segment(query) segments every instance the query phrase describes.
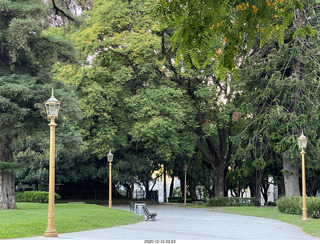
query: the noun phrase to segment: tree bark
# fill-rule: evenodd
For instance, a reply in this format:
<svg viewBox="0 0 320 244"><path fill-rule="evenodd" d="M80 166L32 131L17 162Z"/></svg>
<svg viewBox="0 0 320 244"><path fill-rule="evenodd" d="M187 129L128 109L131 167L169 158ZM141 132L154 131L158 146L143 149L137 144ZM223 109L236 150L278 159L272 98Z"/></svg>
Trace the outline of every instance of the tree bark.
<svg viewBox="0 0 320 244"><path fill-rule="evenodd" d="M166 176L167 178L165 163L164 166L164 177L163 175L164 179L164 193L163 191L164 197L164 202L167 202L167 186L166 179L167 181Z"/></svg>
<svg viewBox="0 0 320 244"><path fill-rule="evenodd" d="M0 209L15 209L17 208L15 200L15 189L14 174L4 169L0 169ZM13 153L10 147L11 143L11 140L7 138L1 146L0 149L0 161L3 162L7 162L9 163L13 161Z"/></svg>
<svg viewBox="0 0 320 244"><path fill-rule="evenodd" d="M194 181L189 179L189 186L190 196L192 201L196 201L197 199L196 189L196 185L195 185Z"/></svg>
<svg viewBox="0 0 320 244"><path fill-rule="evenodd" d="M283 161L283 170L284 178L285 192L285 196L291 197L294 196L300 196L299 177L299 170L297 166L291 163L287 160L286 160L284 156Z"/></svg>
<svg viewBox="0 0 320 244"><path fill-rule="evenodd" d="M256 199L255 205L258 206L262 205L261 204L261 196L260 191L262 176L262 171L256 169L254 174L254 178L252 178L251 182L249 184L251 195L251 197L255 197Z"/></svg>
<svg viewBox="0 0 320 244"><path fill-rule="evenodd" d="M225 195L225 172L224 174L225 168L225 163L224 163L219 164L219 165L214 173L214 196L217 197L224 197Z"/></svg>
<svg viewBox="0 0 320 244"><path fill-rule="evenodd" d="M170 186L169 197L172 197L173 196L174 184L174 177L172 174L171 176L172 182L171 180Z"/></svg>

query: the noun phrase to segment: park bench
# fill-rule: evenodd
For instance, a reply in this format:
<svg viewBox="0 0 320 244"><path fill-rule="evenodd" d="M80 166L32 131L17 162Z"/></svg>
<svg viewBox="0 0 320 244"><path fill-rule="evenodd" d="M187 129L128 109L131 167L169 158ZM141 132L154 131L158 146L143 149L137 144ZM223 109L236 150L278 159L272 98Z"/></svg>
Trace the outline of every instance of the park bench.
<svg viewBox="0 0 320 244"><path fill-rule="evenodd" d="M150 213L150 212L147 207L144 206L143 209L146 219L147 222L149 219L150 219L154 221L155 221L155 219L157 215L157 213Z"/></svg>
<svg viewBox="0 0 320 244"><path fill-rule="evenodd" d="M135 210L135 202L129 202L130 204L130 212L134 212Z"/></svg>

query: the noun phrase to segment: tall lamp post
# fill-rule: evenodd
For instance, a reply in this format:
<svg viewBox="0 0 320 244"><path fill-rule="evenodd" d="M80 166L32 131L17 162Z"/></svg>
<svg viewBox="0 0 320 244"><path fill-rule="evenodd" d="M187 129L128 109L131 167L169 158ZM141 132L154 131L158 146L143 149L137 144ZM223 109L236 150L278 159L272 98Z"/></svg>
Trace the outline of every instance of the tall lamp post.
<svg viewBox="0 0 320 244"><path fill-rule="evenodd" d="M186 163L184 166L185 177L184 182L184 204L186 207L186 194L187 188L186 190L186 185L187 177L186 179L187 174L188 166Z"/></svg>
<svg viewBox="0 0 320 244"><path fill-rule="evenodd" d="M50 99L45 102L46 110L48 119L51 121L49 125L50 127L50 151L49 174L49 190L48 213L48 222L47 229L45 232L44 236L47 237L55 237L59 236L55 229L54 218L54 207L55 179L55 128L57 125L55 122L55 118L58 118L59 109L60 107L60 103L53 95L53 88L52 91L52 95Z"/></svg>
<svg viewBox="0 0 320 244"><path fill-rule="evenodd" d="M111 149L107 155L108 160L109 164L109 208L112 208L112 172L111 174L112 167L112 163L114 155L111 153Z"/></svg>
<svg viewBox="0 0 320 244"><path fill-rule="evenodd" d="M307 146L307 137L303 135L303 130L302 133L298 139L298 143L300 150L301 148L302 164L302 189L303 205L302 209L303 215L302 220L307 220L307 213L306 194L306 186L305 167L305 154L306 154L305 150Z"/></svg>

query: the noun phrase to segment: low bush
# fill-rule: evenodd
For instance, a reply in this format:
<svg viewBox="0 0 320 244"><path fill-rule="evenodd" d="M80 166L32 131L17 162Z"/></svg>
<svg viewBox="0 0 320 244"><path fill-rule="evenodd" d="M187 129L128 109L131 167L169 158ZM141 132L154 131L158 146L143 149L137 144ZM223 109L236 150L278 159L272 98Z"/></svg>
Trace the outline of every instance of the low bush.
<svg viewBox="0 0 320 244"><path fill-rule="evenodd" d="M307 213L308 217L316 219L319 219L320 217L320 198L314 197L310 197L308 198L307 199Z"/></svg>
<svg viewBox="0 0 320 244"><path fill-rule="evenodd" d="M268 202L264 205L269 206L276 206L276 203L274 202Z"/></svg>
<svg viewBox="0 0 320 244"><path fill-rule="evenodd" d="M171 202L176 202L180 203L183 202L183 198L181 197L168 197L168 201Z"/></svg>
<svg viewBox="0 0 320 244"><path fill-rule="evenodd" d="M210 206L214 206L218 207L225 206L253 206L255 202L255 198L247 198L225 197L219 197L217 198L212 198L207 201L207 204Z"/></svg>
<svg viewBox="0 0 320 244"><path fill-rule="evenodd" d="M174 203L182 203L184 202L184 198L182 197L168 197L168 201ZM191 198L189 197L187 197L186 200L186 202L190 203L191 202Z"/></svg>
<svg viewBox="0 0 320 244"><path fill-rule="evenodd" d="M48 203L49 195L49 193L44 191L27 191L23 193L19 192L16 193L16 202L31 202L44 203ZM56 192L55 195L55 200L59 200L61 198Z"/></svg>
<svg viewBox="0 0 320 244"><path fill-rule="evenodd" d="M280 212L290 214L301 215L302 213L302 205L303 205L302 201L302 197L283 197L279 199L278 199L276 203ZM320 198L312 197L308 197L307 200L307 213L308 217L318 219L320 218Z"/></svg>
<svg viewBox="0 0 320 244"><path fill-rule="evenodd" d="M302 198L300 197L282 197L276 201L276 203L280 212L290 214L294 214L298 215L302 214Z"/></svg>

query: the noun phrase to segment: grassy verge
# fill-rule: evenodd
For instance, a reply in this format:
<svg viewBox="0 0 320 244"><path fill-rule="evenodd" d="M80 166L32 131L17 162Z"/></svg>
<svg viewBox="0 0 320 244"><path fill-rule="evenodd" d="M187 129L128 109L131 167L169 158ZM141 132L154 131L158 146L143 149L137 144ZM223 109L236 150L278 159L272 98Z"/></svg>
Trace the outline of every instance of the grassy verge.
<svg viewBox="0 0 320 244"><path fill-rule="evenodd" d="M320 220L318 219L311 219L311 218L306 221L302 221L302 217L303 216L280 213L277 207L224 207L220 208L216 208L212 211L216 211L223 212L233 214L238 214L252 216L270 218L275 219L296 225L302 228L303 231L308 234L318 237L320 237Z"/></svg>
<svg viewBox="0 0 320 244"><path fill-rule="evenodd" d="M112 227L115 226L132 224L143 220L143 216L136 215L130 212L121 210L107 208L102 206L87 204L55 204L55 227L58 233L65 233ZM39 236L43 235L47 228L48 205L40 203L17 203L18 210L0 210L0 239L7 239L24 237Z"/></svg>

